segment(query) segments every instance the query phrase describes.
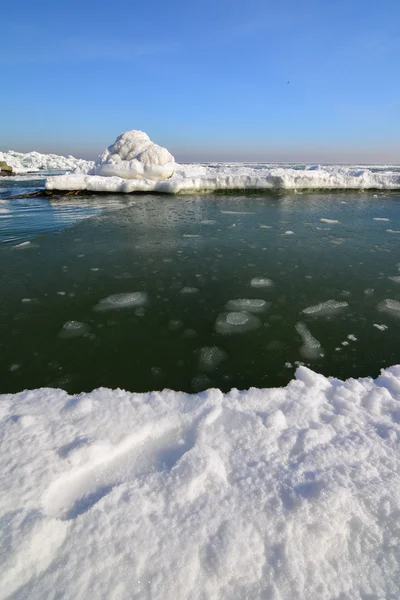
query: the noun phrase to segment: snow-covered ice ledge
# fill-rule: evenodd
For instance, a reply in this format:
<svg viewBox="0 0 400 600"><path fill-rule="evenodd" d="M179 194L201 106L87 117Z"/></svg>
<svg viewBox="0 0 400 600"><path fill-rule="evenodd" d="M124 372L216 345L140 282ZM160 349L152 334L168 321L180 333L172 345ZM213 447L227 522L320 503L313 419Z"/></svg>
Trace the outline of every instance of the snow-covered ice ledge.
<svg viewBox="0 0 400 600"><path fill-rule="evenodd" d="M295 598L301 600L343 598L400 598L400 556L398 550L400 498L400 364L383 371L376 381L368 378L344 382L319 375L302 366L296 371L296 378L286 388L234 390L225 395L216 389L194 395L168 391L140 394L102 389L72 397L62 390L44 389L0 396L0 479L3 492L0 497L2 547L0 597L40 599L62 595L65 599L110 598L189 599Z"/></svg>
<svg viewBox="0 0 400 600"><path fill-rule="evenodd" d="M287 190L322 189L331 190L400 189L400 172L389 169L375 171L369 168L336 166L303 166L303 168L292 168L267 165L228 165L224 164L202 165L195 164L181 165L176 164L172 155L165 149L153 143L144 132L133 130L124 133L99 157L94 166L80 166L71 174L48 178L46 182L46 190L118 193L155 192L168 194L210 192L221 190L268 190L272 191Z"/></svg>

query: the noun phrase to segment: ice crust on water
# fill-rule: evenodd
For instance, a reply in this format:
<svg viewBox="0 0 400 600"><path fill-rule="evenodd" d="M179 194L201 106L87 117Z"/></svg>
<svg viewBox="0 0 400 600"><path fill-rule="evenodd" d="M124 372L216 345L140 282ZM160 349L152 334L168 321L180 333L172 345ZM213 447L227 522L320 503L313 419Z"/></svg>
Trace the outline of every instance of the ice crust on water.
<svg viewBox="0 0 400 600"><path fill-rule="evenodd" d="M238 298L240 299L235 299L229 300L225 306L226 311L243 311L251 313L259 313L263 312L268 309L271 303L264 301L266 300L258 299Z"/></svg>
<svg viewBox="0 0 400 600"><path fill-rule="evenodd" d="M296 324L295 328L298 333L302 337L303 344L300 350L303 357L311 360L320 358L324 356L324 352L322 347L319 341L313 337L311 333L308 329L304 323L300 322Z"/></svg>
<svg viewBox="0 0 400 600"><path fill-rule="evenodd" d="M42 154L35 151L27 153L22 153L11 150L7 152L0 152L0 161L4 161L13 168L14 173L18 174L57 170L60 171L73 171L78 168L87 173L94 165L93 161L87 161L82 159L78 159L71 156L66 157L52 154Z"/></svg>
<svg viewBox="0 0 400 600"><path fill-rule="evenodd" d="M99 311L137 307L143 306L147 303L148 297L147 292L130 292L128 293L124 293L114 294L100 300L96 306L95 304L94 310Z"/></svg>
<svg viewBox="0 0 400 600"><path fill-rule="evenodd" d="M175 164L174 157L164 148L159 146L150 140L149 136L142 131L136 130L130 130L120 135L113 144L106 149L99 157L94 166L90 171L90 175L99 175L105 177L117 177L126 179L160 181L170 178L174 174Z"/></svg>
<svg viewBox="0 0 400 600"><path fill-rule="evenodd" d="M156 181L148 175L147 170L141 167L136 172L142 178L136 179L121 179L126 176L118 166L101 169L103 175L120 175L116 177L101 177L89 168L84 174L82 167L77 174L47 178L46 187L50 190L84 190L96 192L124 193L139 192L156 192L169 194L211 192L222 190L263 190L270 191L285 190L324 189L328 190L341 189L400 189L400 173L389 166L384 170L375 171L371 168L339 166L318 166L314 168L304 165L293 168L282 165L260 164L248 165L219 163L206 165L199 164L175 165L175 171L171 178L161 181ZM122 161L116 160L115 165ZM167 170L164 175L168 177Z"/></svg>
<svg viewBox="0 0 400 600"><path fill-rule="evenodd" d="M400 365L385 369L375 382L371 378L343 381L321 376L304 367L297 368L296 377L286 388L234 390L225 395L216 389L192 395L166 390L141 394L103 389L71 396L62 390L45 389L0 396L0 483L5 492L0 497L0 530L4 550L0 555L0 598L39 600L59 596L76 600L122 598L162 600L266 599L396 599L400 597L398 537L400 502L399 404L400 398Z"/></svg>
<svg viewBox="0 0 400 600"><path fill-rule="evenodd" d="M306 315L323 316L328 316L333 315L343 310L350 305L344 301L328 300L328 301L312 306L306 308L301 312Z"/></svg>
<svg viewBox="0 0 400 600"><path fill-rule="evenodd" d="M217 318L215 326L216 332L222 334L231 334L242 333L259 328L261 324L261 322L259 318L245 311L233 311L235 312L222 313Z"/></svg>

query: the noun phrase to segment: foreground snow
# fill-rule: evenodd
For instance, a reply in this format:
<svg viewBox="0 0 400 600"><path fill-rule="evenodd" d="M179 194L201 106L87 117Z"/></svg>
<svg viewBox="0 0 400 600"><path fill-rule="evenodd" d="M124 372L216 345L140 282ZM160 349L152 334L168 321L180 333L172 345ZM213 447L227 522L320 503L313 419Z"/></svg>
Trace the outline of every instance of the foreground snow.
<svg viewBox="0 0 400 600"><path fill-rule="evenodd" d="M138 179L125 179L121 177L102 177L85 173L79 173L47 178L46 185L47 190L78 190L96 192L123 193L142 192L156 192L170 194L202 192L211 192L219 190L285 190L324 189L328 190L345 189L363 190L368 189L400 189L400 172L394 168L376 170L372 168L335 166L297 167L266 165L249 165L213 164L207 165L189 164L175 166L175 172L172 177L163 181L154 181L148 178Z"/></svg>
<svg viewBox="0 0 400 600"><path fill-rule="evenodd" d="M72 397L60 390L45 389L0 396L1 422L1 524L2 536L0 598L62 598L243 599L390 599L400 598L400 555L398 551L400 502L400 365L385 370L375 382L371 379L341 381L324 377L300 366L295 379L286 388L229 392L225 396L217 389L195 395L167 391L138 394L102 389Z"/></svg>
<svg viewBox="0 0 400 600"><path fill-rule="evenodd" d="M64 171L72 171L78 168L86 172L94 166L93 162L75 158L71 156L66 157L53 154L42 154L35 151L27 153L22 153L11 150L7 152L0 152L0 161L4 161L13 168L14 173L18 174L57 170Z"/></svg>

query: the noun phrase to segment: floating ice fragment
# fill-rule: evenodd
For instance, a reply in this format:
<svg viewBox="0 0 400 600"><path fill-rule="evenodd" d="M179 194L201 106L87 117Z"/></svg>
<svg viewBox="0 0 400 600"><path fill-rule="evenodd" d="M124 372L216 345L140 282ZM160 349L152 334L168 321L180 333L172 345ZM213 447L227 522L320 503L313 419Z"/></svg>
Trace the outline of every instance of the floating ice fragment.
<svg viewBox="0 0 400 600"><path fill-rule="evenodd" d="M298 333L302 338L303 344L300 349L301 354L306 358L311 360L313 359L317 359L324 356L324 352L322 347L319 341L315 338L312 335L304 323L300 322L296 324L295 328Z"/></svg>
<svg viewBox="0 0 400 600"><path fill-rule="evenodd" d="M272 304L261 299L254 299L240 298L238 299L229 300L225 306L225 309L229 311L246 311L252 313L259 313L265 311Z"/></svg>
<svg viewBox="0 0 400 600"><path fill-rule="evenodd" d="M393 276L389 277L389 279L397 283L400 283L400 276Z"/></svg>
<svg viewBox="0 0 400 600"><path fill-rule="evenodd" d="M258 317L243 311L241 312L235 312L223 313L218 316L215 326L216 332L222 334L243 333L260 327L261 323Z"/></svg>
<svg viewBox="0 0 400 600"><path fill-rule="evenodd" d="M321 218L320 221L320 222L330 224L339 224L339 221L337 220L325 218Z"/></svg>
<svg viewBox="0 0 400 600"><path fill-rule="evenodd" d="M250 284L252 287L259 288L271 287L274 285L272 280L267 278L261 277L256 277L251 280Z"/></svg>
<svg viewBox="0 0 400 600"><path fill-rule="evenodd" d="M347 336L349 340L353 341L357 341L358 338L353 334L350 334Z"/></svg>
<svg viewBox="0 0 400 600"><path fill-rule="evenodd" d="M347 302L343 301L328 300L328 301L309 307L305 308L302 312L307 315L326 316L332 315L337 313L348 307L349 305Z"/></svg>
<svg viewBox="0 0 400 600"><path fill-rule="evenodd" d="M382 331L384 331L388 329L388 326L384 324L375 324L374 322L373 326L379 330Z"/></svg>
<svg viewBox="0 0 400 600"><path fill-rule="evenodd" d="M400 233L400 230L397 230L387 229L386 232L393 233Z"/></svg>
<svg viewBox="0 0 400 600"><path fill-rule="evenodd" d="M384 221L386 222L390 220L387 218L373 218L374 221Z"/></svg>
<svg viewBox="0 0 400 600"><path fill-rule="evenodd" d="M82 322L74 321L67 321L63 326L59 334L59 337L64 339L68 338L72 338L79 337L85 335L88 331L88 326Z"/></svg>
<svg viewBox="0 0 400 600"><path fill-rule="evenodd" d="M294 235L294 232L290 230L286 231L285 231L283 235Z"/></svg>
<svg viewBox="0 0 400 600"><path fill-rule="evenodd" d="M15 249L25 249L29 248L33 246L31 242L30 241L26 241L21 243L20 243L14 246Z"/></svg>
<svg viewBox="0 0 400 600"><path fill-rule="evenodd" d="M220 210L221 215L222 214L233 215L253 215L257 213L253 212L241 211L225 210Z"/></svg>
<svg viewBox="0 0 400 600"><path fill-rule="evenodd" d="M147 293L143 292L131 292L129 293L123 293L111 295L107 297L100 300L96 306L95 304L94 310L99 311L128 308L142 306L147 302L148 297Z"/></svg>
<svg viewBox="0 0 400 600"><path fill-rule="evenodd" d="M227 358L227 354L222 350L216 346L211 347L205 347L201 348L200 352L199 363L199 370L207 373L213 371Z"/></svg>

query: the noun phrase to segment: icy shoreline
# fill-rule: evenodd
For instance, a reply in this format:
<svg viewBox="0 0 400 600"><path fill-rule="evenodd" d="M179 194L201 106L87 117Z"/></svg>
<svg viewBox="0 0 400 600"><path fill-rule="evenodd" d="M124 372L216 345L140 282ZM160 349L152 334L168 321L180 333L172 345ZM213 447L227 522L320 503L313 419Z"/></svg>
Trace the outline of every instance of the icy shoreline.
<svg viewBox="0 0 400 600"><path fill-rule="evenodd" d="M285 388L236 390L224 395L216 389L193 395L166 390L144 394L102 389L72 397L62 390L46 389L1 395L1 510L1 529L6 550L2 554L0 597L40 599L62 590L65 598L235 598L352 598L399 598L398 518L400 507L400 412L400 364L382 371L381 377L342 381L321 376L302 366L296 371L296 379Z"/></svg>
<svg viewBox="0 0 400 600"><path fill-rule="evenodd" d="M51 177L46 180L46 189L50 191L80 191L114 193L154 192L168 194L187 194L192 193L237 190L279 191L284 190L400 190L400 172L395 170L374 170L370 168L335 166L305 166L301 168L278 166L254 165L250 166L240 165L208 165L192 164L182 165L176 164L174 176L161 182L148 179L124 179L120 177L106 177L77 173Z"/></svg>

